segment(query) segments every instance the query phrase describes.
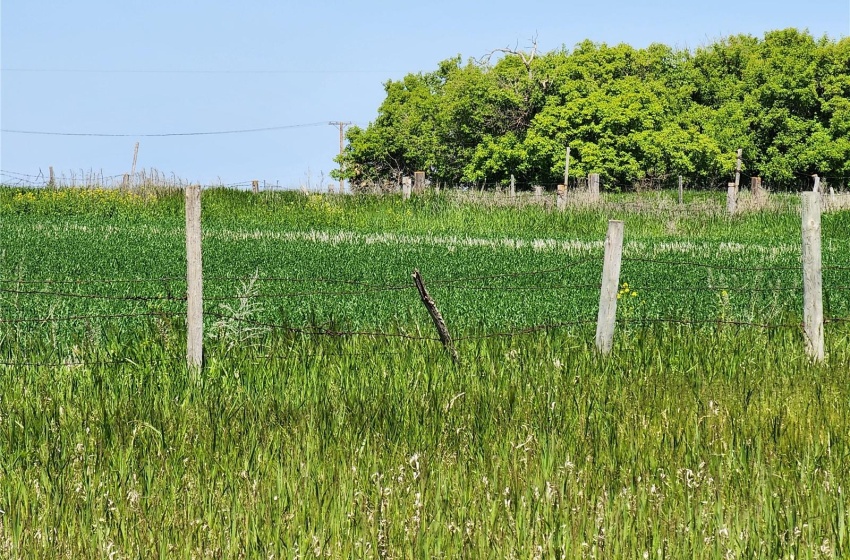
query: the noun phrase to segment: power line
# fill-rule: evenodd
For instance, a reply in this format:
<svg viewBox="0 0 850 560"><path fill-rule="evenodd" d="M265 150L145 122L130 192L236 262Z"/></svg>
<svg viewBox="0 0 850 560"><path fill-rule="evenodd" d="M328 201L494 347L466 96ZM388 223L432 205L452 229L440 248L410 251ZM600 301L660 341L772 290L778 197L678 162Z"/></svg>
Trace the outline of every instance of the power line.
<svg viewBox="0 0 850 560"><path fill-rule="evenodd" d="M147 134L107 133L80 133L37 131L10 129L2 129L2 132L18 134L59 136L92 137L167 137L190 136L219 135L272 131L298 128L315 127L325 125L327 121L310 123L259 128L218 131L196 132L161 133Z"/></svg>
<svg viewBox="0 0 850 560"><path fill-rule="evenodd" d="M168 69L108 69L54 68L0 68L0 72L21 73L77 73L100 74L225 74L233 74L240 75L251 74L256 75L265 74L399 74L399 70L369 70L347 69L276 69L238 70Z"/></svg>

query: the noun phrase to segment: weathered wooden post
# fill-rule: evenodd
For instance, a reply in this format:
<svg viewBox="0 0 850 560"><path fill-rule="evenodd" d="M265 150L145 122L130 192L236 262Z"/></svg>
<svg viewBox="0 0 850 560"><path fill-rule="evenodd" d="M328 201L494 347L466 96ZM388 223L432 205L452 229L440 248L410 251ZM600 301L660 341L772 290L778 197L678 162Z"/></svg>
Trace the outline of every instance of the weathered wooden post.
<svg viewBox="0 0 850 560"><path fill-rule="evenodd" d="M616 317L617 299L623 247L624 221L609 220L608 227L604 248L605 249L596 335L596 347L603 354L609 354L612 349Z"/></svg>
<svg viewBox="0 0 850 560"><path fill-rule="evenodd" d="M737 189L734 183L730 182L727 186L727 213L731 215L736 213L737 209Z"/></svg>
<svg viewBox="0 0 850 560"><path fill-rule="evenodd" d="M509 194L511 198L515 198L516 197L516 193L515 178L513 174L511 174L510 183L510 187Z"/></svg>
<svg viewBox="0 0 850 560"><path fill-rule="evenodd" d="M567 203L566 194L566 185L558 185L557 188L556 201L558 210L563 212L566 208L566 201Z"/></svg>
<svg viewBox="0 0 850 560"><path fill-rule="evenodd" d="M425 171L414 171L414 183L413 188L415 193L420 194L424 192L425 186Z"/></svg>
<svg viewBox="0 0 850 560"><path fill-rule="evenodd" d="M802 242L804 325L807 352L814 361L821 363L824 359L824 342L822 278L821 231L821 194L816 192L802 193Z"/></svg>
<svg viewBox="0 0 850 560"><path fill-rule="evenodd" d="M756 197L761 195L761 188L762 182L760 177L751 177L751 194Z"/></svg>
<svg viewBox="0 0 850 560"><path fill-rule="evenodd" d="M49 181L48 186L51 188L55 189L56 187L54 170L53 166L49 166Z"/></svg>
<svg viewBox="0 0 850 560"><path fill-rule="evenodd" d="M820 191L820 178L818 174L814 174L812 175L814 182L812 192L819 193Z"/></svg>
<svg viewBox="0 0 850 560"><path fill-rule="evenodd" d="M740 179L742 164L742 150L740 147L737 151L736 166L734 185L736 193L739 191L740 183Z"/></svg>
<svg viewBox="0 0 850 560"><path fill-rule="evenodd" d="M411 196L411 190L412 186L411 182L411 178L405 175L402 179L402 194L403 200L408 200Z"/></svg>
<svg viewBox="0 0 850 560"><path fill-rule="evenodd" d="M535 202L539 202L538 203L542 202L543 194L543 187L539 185L535 185L533 186Z"/></svg>
<svg viewBox="0 0 850 560"><path fill-rule="evenodd" d="M598 202L600 199L600 177L598 173L592 173L588 175L588 190L590 197L593 202Z"/></svg>
<svg viewBox="0 0 850 560"><path fill-rule="evenodd" d="M421 301L425 306L437 330L441 341L446 349L450 354L453 360L457 365L459 358L444 320L434 301L430 296L425 286L419 270L415 269L412 274L413 279L419 293Z"/></svg>
<svg viewBox="0 0 850 560"><path fill-rule="evenodd" d="M683 178L680 174L678 177L678 203L679 205L683 205Z"/></svg>
<svg viewBox="0 0 850 560"><path fill-rule="evenodd" d="M201 189L199 185L186 186L185 195L186 242L187 274L187 362L190 368L198 368L202 367L203 347L203 301L202 278L201 221Z"/></svg>
<svg viewBox="0 0 850 560"><path fill-rule="evenodd" d="M258 194L259 192L259 181L257 180L252 180L252 193L254 194Z"/></svg>

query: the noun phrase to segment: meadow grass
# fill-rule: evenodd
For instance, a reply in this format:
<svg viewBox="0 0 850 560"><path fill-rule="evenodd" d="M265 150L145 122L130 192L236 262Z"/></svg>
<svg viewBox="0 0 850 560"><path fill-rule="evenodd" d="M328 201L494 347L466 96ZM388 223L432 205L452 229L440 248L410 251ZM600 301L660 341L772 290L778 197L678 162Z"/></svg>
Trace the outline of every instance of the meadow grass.
<svg viewBox="0 0 850 560"><path fill-rule="evenodd" d="M439 346L405 341L274 336L257 345L208 348L207 367L200 375L186 371L180 354L141 349L162 334L156 328L124 341L131 362L119 367L6 368L0 377L1 551L13 558L290 558L294 557L371 558L491 557L508 558L828 558L848 555L849 411L850 332L830 330L828 365L813 367L802 353L798 334L723 328L696 338L690 330L663 328L636 330L619 339L612 357L602 358L591 348L592 332L572 330L460 342L461 366L455 367Z"/></svg>

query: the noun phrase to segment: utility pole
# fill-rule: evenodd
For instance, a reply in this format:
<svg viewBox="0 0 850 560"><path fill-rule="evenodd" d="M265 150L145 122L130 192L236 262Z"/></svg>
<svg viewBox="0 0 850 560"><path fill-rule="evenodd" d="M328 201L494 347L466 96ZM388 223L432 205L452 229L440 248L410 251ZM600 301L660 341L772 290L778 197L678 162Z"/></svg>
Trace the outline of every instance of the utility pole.
<svg viewBox="0 0 850 560"><path fill-rule="evenodd" d="M353 124L352 122L332 121L328 125L339 127L339 149L340 157L343 153L344 149L344 127ZM339 185L339 191L341 195L344 191L344 179L340 176ZM340 174L343 171L342 164L340 161Z"/></svg>
<svg viewBox="0 0 850 560"><path fill-rule="evenodd" d="M130 181L135 183L135 176L137 160L138 152L139 148L139 144L138 140L135 144L134 152L131 170L130 175Z"/></svg>

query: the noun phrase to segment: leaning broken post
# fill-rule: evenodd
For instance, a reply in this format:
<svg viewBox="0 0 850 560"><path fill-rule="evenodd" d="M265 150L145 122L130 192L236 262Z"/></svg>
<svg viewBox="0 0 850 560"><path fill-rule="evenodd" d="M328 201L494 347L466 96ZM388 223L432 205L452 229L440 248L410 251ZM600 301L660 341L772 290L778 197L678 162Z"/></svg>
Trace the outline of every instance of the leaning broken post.
<svg viewBox="0 0 850 560"><path fill-rule="evenodd" d="M596 336L596 347L604 355L610 354L613 346L613 341L616 318L617 299L623 247L624 221L610 220L608 224L608 228L604 246L604 258Z"/></svg>
<svg viewBox="0 0 850 560"><path fill-rule="evenodd" d="M434 323L439 335L441 341L450 354L455 364L459 363L459 358L443 318L434 301L428 293L418 269L414 269L412 276L420 296L422 302L425 306Z"/></svg>

